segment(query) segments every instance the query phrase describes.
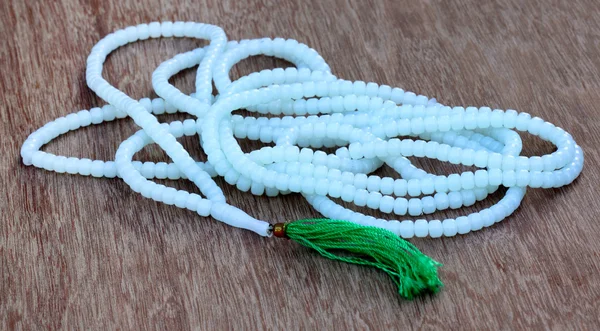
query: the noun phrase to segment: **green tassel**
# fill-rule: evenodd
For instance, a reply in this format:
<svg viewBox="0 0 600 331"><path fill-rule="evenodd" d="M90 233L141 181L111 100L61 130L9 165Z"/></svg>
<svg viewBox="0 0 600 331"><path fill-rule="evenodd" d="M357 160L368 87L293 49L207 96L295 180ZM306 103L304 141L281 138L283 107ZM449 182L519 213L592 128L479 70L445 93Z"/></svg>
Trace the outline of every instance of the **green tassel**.
<svg viewBox="0 0 600 331"><path fill-rule="evenodd" d="M418 295L425 293L436 293L443 285L438 277L437 268L442 265L420 252L415 246L390 231L372 226L363 226L348 221L325 219L306 219L283 224L274 225L273 232L276 237L287 237L307 247L313 248L326 258L350 263L378 268L386 272L393 280L398 287L399 294L406 299L411 299ZM346 251L353 254L339 255L337 251Z"/></svg>

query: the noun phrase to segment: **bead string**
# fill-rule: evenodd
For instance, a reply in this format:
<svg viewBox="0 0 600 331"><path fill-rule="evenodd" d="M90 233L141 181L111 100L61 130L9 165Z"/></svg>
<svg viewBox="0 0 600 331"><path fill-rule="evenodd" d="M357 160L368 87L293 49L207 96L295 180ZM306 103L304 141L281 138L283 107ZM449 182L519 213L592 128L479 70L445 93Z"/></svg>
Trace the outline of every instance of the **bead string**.
<svg viewBox="0 0 600 331"><path fill-rule="evenodd" d="M220 176L240 190L257 195L302 194L313 207L326 217L387 229L404 238L453 236L479 230L501 221L518 208L528 187L537 188L559 187L571 183L583 169L583 152L570 135L560 128L526 113L470 107L448 107L424 96L385 85L339 79L331 73L328 65L316 51L294 40L264 39L228 41L222 29L212 25L189 22L155 22L131 27L111 33L94 46L87 60L86 79L89 87L109 105L80 111L49 122L28 137L21 148L23 163L51 171L97 177L121 178L135 191L146 197L208 216L233 226L250 230L262 236L271 236L271 226L226 203L225 196L211 177ZM152 84L159 98L134 100L108 83L102 76L103 63L112 51L129 43L158 37L184 37L210 40L208 46L177 55L161 64L152 74ZM130 116L142 129L121 143L112 162L53 155L39 149L63 133ZM440 220L382 220L344 208L331 198L394 215L416 217L447 209L473 205L498 189L500 185L508 187L505 196L495 205L465 216ZM245 58L257 55L275 56L293 63L297 67L256 72L232 82L229 76L231 68ZM447 176L434 175L417 168L408 160L410 156L430 158L480 169ZM554 144L557 151L543 156L521 157L522 141L517 131L528 132ZM195 94L186 95L167 82L173 75L198 65ZM158 144L174 163L132 161L133 155L151 142ZM200 146L208 156L208 162L195 162L176 138L200 135ZM155 183L153 179L188 179L198 187L203 196ZM242 151L236 139L247 139L276 144L247 153ZM197 118L161 124L154 115L184 112ZM400 179L368 175L386 163L400 174ZM240 108L262 115L284 115L280 117L243 117L231 113ZM333 155L319 150L323 147L337 147ZM215 98L212 94L213 82L219 92Z"/></svg>

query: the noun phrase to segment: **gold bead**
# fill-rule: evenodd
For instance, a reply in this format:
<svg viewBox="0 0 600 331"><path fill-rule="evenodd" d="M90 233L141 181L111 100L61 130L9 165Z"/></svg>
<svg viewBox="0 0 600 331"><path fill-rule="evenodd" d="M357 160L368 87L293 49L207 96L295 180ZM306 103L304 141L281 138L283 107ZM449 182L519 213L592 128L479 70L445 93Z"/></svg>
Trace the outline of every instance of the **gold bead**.
<svg viewBox="0 0 600 331"><path fill-rule="evenodd" d="M285 224L283 223L277 223L273 225L273 234L275 237L286 238L287 238L287 236L285 232Z"/></svg>

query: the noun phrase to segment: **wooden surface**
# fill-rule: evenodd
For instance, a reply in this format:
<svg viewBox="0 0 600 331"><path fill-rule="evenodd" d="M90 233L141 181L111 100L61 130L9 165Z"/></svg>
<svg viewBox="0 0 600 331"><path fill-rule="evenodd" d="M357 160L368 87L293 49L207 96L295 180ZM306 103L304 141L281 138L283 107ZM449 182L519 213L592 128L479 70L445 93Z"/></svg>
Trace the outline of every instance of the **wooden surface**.
<svg viewBox="0 0 600 331"><path fill-rule="evenodd" d="M0 3L0 129L2 133L0 171L0 329L379 329L592 329L600 329L600 233L598 200L600 125L600 4L597 0L559 1L481 0L375 1L223 1L205 2L137 1L6 1ZM17 151L29 133L58 116L104 104L84 84L85 59L93 44L115 29L153 20L191 20L221 25L231 39L281 36L302 41L319 51L339 77L389 84L435 97L444 104L511 108L537 115L571 132L586 153L584 172L571 186L554 190L530 189L521 208L505 222L477 233L448 239L413 240L425 253L446 264L440 272L446 286L438 295L403 302L383 272L326 260L293 242L263 238L174 207L159 204L135 194L122 181L61 175L22 165ZM151 72L162 60L204 44L193 40L154 40L127 46L109 57L105 73L108 80L133 97L151 96ZM111 159L119 143L137 129L129 119L73 132L44 147L48 151L80 157ZM262 220L281 221L318 215L298 195L271 199L241 193L219 180L230 202ZM253 58L235 67L236 76L286 63L268 58ZM525 136L525 155L539 155L552 151L550 145ZM174 83L188 93L193 89L194 69L177 76ZM422 167L442 174L460 170L438 162L416 160ZM163 152L149 148L137 156L144 160L167 160ZM183 140L198 160L204 157L196 148L196 137ZM170 185L196 191L189 183L179 182ZM471 211L492 204L485 200ZM454 211L433 216L459 215ZM394 175L386 168L378 173Z"/></svg>

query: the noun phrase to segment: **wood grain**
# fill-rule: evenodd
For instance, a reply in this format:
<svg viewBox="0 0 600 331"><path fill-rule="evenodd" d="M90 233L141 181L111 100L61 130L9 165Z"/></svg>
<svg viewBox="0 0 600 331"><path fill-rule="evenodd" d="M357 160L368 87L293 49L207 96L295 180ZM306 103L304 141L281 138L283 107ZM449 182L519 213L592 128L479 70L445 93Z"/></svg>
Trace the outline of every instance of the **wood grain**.
<svg viewBox="0 0 600 331"><path fill-rule="evenodd" d="M504 0L348 1L191 1L176 3L169 1L8 1L0 2L0 128L2 133L0 171L0 316L2 329L385 329L600 329L600 233L598 200L600 125L600 2L595 0L535 1ZM221 25L231 39L281 36L302 41L319 51L339 77L390 84L435 97L444 104L511 108L537 115L571 132L586 152L583 174L570 186L555 190L529 190L522 206L507 221L484 231L450 239L413 241L425 252L445 264L440 273L446 285L440 295L402 302L384 272L329 261L291 242L265 239L188 212L141 198L120 181L60 175L21 165L19 147L29 133L55 117L104 104L84 84L85 57L96 41L115 29L153 20L190 20ZM151 40L124 47L109 57L104 76L133 97L153 96L150 80L152 70L168 57L204 44L193 40ZM80 157L112 159L119 142L137 130L129 119L71 133L48 145L45 150ZM241 193L219 180L229 200L258 218L275 221L318 216L303 199L294 195L272 199ZM235 67L236 76L286 63L268 58L252 58ZM551 151L551 146L525 136L525 155L538 155ZM438 162L415 160L422 167L442 174L460 170ZM173 82L185 91L192 92L194 70L178 75ZM162 151L148 148L138 155L143 160L167 160ZM183 141L197 159L204 158L192 137ZM168 183L195 191L188 182ZM474 206L477 210L493 202L487 200ZM453 211L433 216L459 215ZM379 173L396 176L386 168ZM243 142L248 150L257 146Z"/></svg>

